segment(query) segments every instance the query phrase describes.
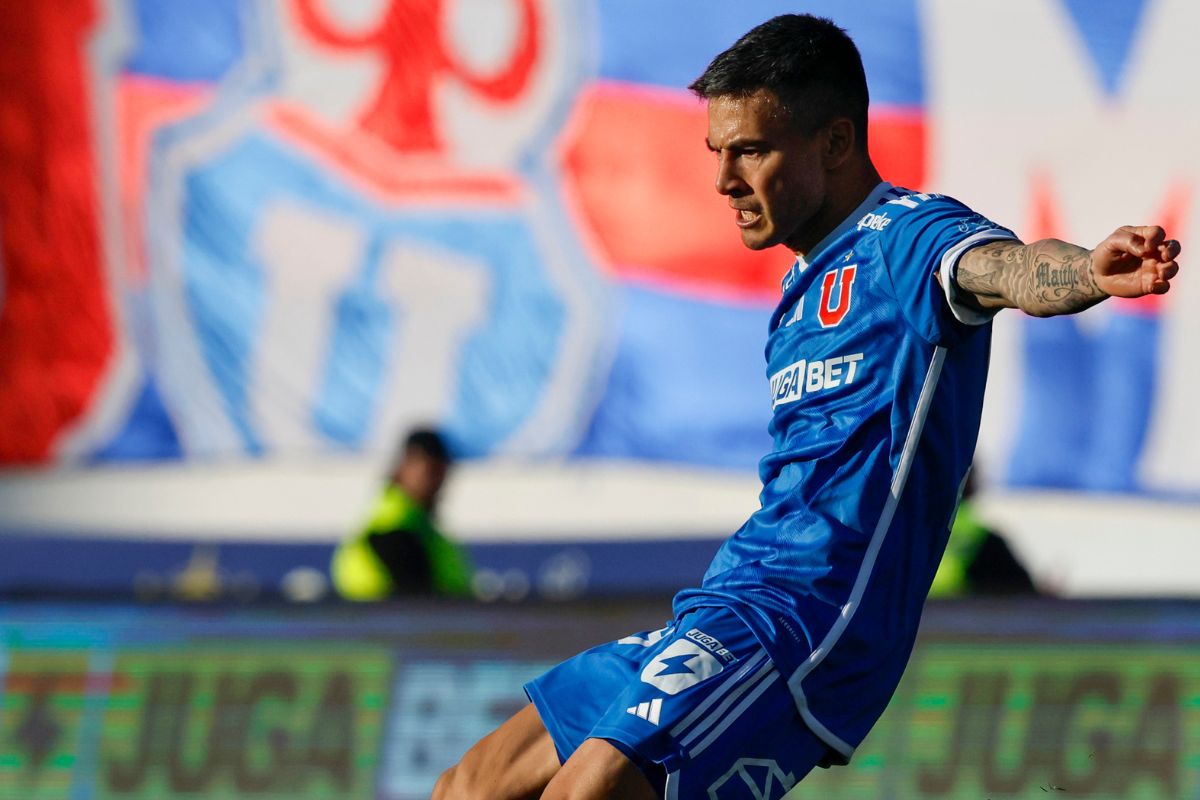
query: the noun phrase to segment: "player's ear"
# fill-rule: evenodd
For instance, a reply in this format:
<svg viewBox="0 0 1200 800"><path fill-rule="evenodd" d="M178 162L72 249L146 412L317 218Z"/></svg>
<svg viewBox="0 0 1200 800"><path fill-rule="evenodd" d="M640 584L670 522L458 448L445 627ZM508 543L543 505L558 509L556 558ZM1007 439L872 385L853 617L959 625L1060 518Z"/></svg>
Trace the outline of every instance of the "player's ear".
<svg viewBox="0 0 1200 800"><path fill-rule="evenodd" d="M825 135L824 166L828 169L835 169L843 165L855 150L856 142L856 134L854 124L848 117L836 117L826 126Z"/></svg>

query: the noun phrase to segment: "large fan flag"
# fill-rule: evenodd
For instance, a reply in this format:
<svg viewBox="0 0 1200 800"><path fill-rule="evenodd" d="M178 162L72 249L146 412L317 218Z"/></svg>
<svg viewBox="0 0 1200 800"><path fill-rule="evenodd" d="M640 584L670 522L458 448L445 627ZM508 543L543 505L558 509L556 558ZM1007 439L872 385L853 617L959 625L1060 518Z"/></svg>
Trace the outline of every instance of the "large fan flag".
<svg viewBox="0 0 1200 800"><path fill-rule="evenodd" d="M1030 238L1052 235L1088 243L1118 224L1160 221L1187 245L1196 224L1197 109L1176 102L1177 75L1194 74L1200 11L1186 0L1028 0L986 9L949 0L740 4L569 0L206 1L44 0L6 15L7 44L0 54L0 243L0 463L313 455L384 449L416 421L442 425L462 454L630 458L748 469L765 450L769 399L761 358L766 320L791 257L783 248L755 254L742 248L725 202L713 191L703 106L684 89L711 57L764 18L798 10L831 16L850 31L863 52L872 93L871 149L891 182L955 194ZM1197 300L1184 279L1167 299L1108 305L1083 317L1028 324L1016 315L1001 321L981 455L1015 484L1128 490L1153 487L1200 491L1200 427L1190 424L1199 386L1183 345L1198 323ZM1169 106L1175 125L1146 126L1147 116Z"/></svg>

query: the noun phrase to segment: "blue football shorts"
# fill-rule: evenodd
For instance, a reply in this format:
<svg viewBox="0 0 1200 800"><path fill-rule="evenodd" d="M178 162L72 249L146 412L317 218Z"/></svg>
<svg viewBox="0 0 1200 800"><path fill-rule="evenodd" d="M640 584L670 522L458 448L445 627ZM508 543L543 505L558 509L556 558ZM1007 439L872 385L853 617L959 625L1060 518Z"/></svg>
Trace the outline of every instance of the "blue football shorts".
<svg viewBox="0 0 1200 800"><path fill-rule="evenodd" d="M707 798L711 800L777 800L827 757L829 749L803 724L785 681L749 628L732 611L717 606L691 610L662 629L632 635L588 650L560 664L525 686L563 762L588 738L606 739L637 765L664 798Z"/></svg>

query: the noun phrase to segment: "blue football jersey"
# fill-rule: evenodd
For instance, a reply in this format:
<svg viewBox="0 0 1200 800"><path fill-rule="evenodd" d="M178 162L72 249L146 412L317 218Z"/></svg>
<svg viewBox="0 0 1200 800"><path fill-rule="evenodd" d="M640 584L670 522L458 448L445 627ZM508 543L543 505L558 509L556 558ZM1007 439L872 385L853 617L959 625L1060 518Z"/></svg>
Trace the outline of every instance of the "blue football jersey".
<svg viewBox="0 0 1200 800"><path fill-rule="evenodd" d="M761 508L720 548L700 587L677 595L675 613L711 603L730 606L752 627L784 676L805 722L843 758L847 760L890 701L912 649L921 611L948 537L949 528L976 443L989 358L990 317L957 302L952 287L960 254L984 241L1017 237L950 198L895 188L885 183L785 276L781 301L772 316L766 354L773 414L770 426L774 449L761 462Z"/></svg>

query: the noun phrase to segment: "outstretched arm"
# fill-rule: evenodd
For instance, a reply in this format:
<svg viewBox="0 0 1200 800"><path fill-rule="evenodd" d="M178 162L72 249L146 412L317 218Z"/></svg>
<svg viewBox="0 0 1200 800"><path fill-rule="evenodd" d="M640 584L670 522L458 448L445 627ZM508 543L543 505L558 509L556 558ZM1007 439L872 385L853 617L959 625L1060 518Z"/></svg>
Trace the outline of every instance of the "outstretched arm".
<svg viewBox="0 0 1200 800"><path fill-rule="evenodd" d="M1165 239L1165 232L1158 226L1134 227L1127 226L1118 229L1091 251L1058 240L1048 239L1025 245L1010 240L990 242L967 251L959 261L956 278L957 287L964 300L984 309L1019 308L1035 317L1074 313L1094 305L1109 296L1133 297L1166 293L1178 269L1179 242Z"/></svg>

